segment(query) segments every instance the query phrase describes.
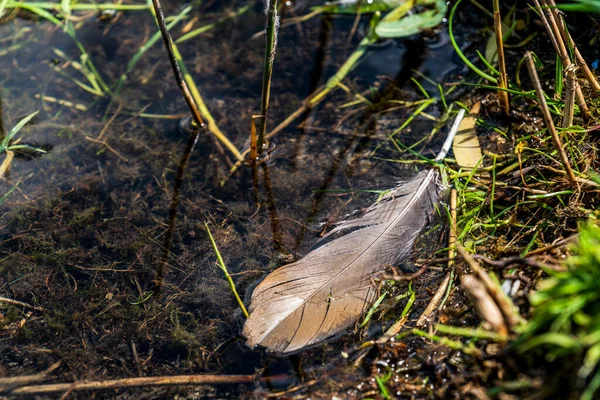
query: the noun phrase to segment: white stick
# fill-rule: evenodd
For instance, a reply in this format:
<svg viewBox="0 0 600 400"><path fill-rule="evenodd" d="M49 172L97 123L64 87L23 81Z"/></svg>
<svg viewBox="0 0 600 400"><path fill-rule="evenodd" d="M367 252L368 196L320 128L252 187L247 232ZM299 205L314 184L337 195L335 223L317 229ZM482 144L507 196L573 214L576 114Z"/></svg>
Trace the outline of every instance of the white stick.
<svg viewBox="0 0 600 400"><path fill-rule="evenodd" d="M434 161L439 162L443 160L447 154L451 147L455 136L457 133L461 122L465 113L465 109L460 109L455 119L451 129L439 153L436 157Z"/></svg>

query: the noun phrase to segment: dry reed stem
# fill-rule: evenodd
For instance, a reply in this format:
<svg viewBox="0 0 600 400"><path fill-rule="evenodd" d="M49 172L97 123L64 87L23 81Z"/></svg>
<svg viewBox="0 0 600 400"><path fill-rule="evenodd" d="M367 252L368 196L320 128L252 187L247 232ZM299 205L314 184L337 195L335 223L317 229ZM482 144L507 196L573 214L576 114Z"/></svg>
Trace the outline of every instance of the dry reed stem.
<svg viewBox="0 0 600 400"><path fill-rule="evenodd" d="M46 311L46 309L42 307L30 305L30 304L16 300L11 299L3 297L0 297L0 302L10 304L17 306L28 308L39 311Z"/></svg>
<svg viewBox="0 0 600 400"><path fill-rule="evenodd" d="M577 186L576 179L557 132L545 98L533 59L530 52L527 52L525 56L526 62L530 77L534 85L537 95L540 108L547 127L550 132L559 155L571 184Z"/></svg>
<svg viewBox="0 0 600 400"><path fill-rule="evenodd" d="M239 384L252 383L257 380L255 375L182 375L178 376L141 377L99 381L86 381L41 385L23 386L12 390L7 394L29 396L36 394L46 394L50 393L113 389L139 387L162 386L189 385L207 385L230 384Z"/></svg>
<svg viewBox="0 0 600 400"><path fill-rule="evenodd" d="M415 327L424 327L430 320L431 315L437 307L444 296L447 289L451 281L452 273L448 272L441 283L436 292L422 314L417 321Z"/></svg>
<svg viewBox="0 0 600 400"><path fill-rule="evenodd" d="M545 25L549 35L554 37L553 43L565 69L571 68L572 63L556 20L553 13L545 0L533 0L540 15L546 10L546 17L549 25ZM584 119L589 119L589 110L585 101L581 88L577 81L576 83L575 92L578 105L579 105L580 111Z"/></svg>
<svg viewBox="0 0 600 400"><path fill-rule="evenodd" d="M9 172L15 155L13 151L9 150L5 152L6 156L4 160L0 166L0 179L2 178Z"/></svg>
<svg viewBox="0 0 600 400"><path fill-rule="evenodd" d="M508 329L507 324L502 312L488 291L485 284L473 275L468 274L461 277L461 286L469 296L473 305L480 317L490 325L494 331L501 335L506 336L508 335Z"/></svg>
<svg viewBox="0 0 600 400"><path fill-rule="evenodd" d="M482 282L486 290L490 295L502 313L509 328L515 327L521 323L522 319L517 312L513 303L502 291L499 285L494 282L488 274L468 252L458 243L456 247L461 256L470 267L480 282Z"/></svg>
<svg viewBox="0 0 600 400"><path fill-rule="evenodd" d="M455 247L457 239L457 190L454 188L452 188L450 198L450 215L451 219L450 224L450 230L448 244L449 249L448 252L448 259L449 257L448 267L449 269L453 268L454 264L454 260L456 257L456 247Z"/></svg>
<svg viewBox="0 0 600 400"><path fill-rule="evenodd" d="M574 66L565 69L566 84L565 91L565 95L562 125L563 128L568 128L572 126L573 122L574 108L577 79Z"/></svg>
<svg viewBox="0 0 600 400"><path fill-rule="evenodd" d="M569 45L573 50L578 66L582 68L584 74L594 90L595 91L600 91L600 85L584 59L574 41L569 33L566 28L563 17L562 18L554 0L548 0L552 11L556 19L559 23L558 25L563 38Z"/></svg>
<svg viewBox="0 0 600 400"><path fill-rule="evenodd" d="M448 269L451 271L454 266L454 259L456 256L456 248L455 246L457 238L457 190L453 188L451 191L450 200L450 214L451 218L449 239L448 262ZM450 283L452 276L452 271L448 272L429 303L416 323L416 327L424 326L429 320L431 315L442 299Z"/></svg>
<svg viewBox="0 0 600 400"><path fill-rule="evenodd" d="M12 377L0 377L0 393L8 393L16 388L44 381L50 373L59 367L63 363L59 361L51 365L46 371L33 375L28 375Z"/></svg>
<svg viewBox="0 0 600 400"><path fill-rule="evenodd" d="M502 21L499 9L499 0L494 0L493 4L494 8L494 25L496 38L498 57L498 63L500 74L498 81L498 85L500 89L508 89L508 79L506 69L503 40ZM510 111L509 94L504 90L498 90L498 99L503 110L507 115Z"/></svg>

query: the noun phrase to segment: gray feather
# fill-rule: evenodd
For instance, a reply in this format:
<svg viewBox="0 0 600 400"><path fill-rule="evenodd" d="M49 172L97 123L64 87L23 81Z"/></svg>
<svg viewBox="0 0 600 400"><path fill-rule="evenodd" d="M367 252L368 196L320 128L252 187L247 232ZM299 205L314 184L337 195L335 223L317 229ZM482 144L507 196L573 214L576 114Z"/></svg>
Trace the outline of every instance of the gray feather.
<svg viewBox="0 0 600 400"><path fill-rule="evenodd" d="M317 343L337 334L355 322L373 303L376 293L372 280L388 266L401 263L411 256L414 242L427 226L440 197L439 173L437 169L428 169L394 191L387 200L369 209L363 217L343 222L321 240L326 241L330 235L346 233L318 247L296 262L277 269L263 280L253 292L250 307L250 314L243 331L251 347L259 345L277 353L289 353Z"/></svg>
<svg viewBox="0 0 600 400"><path fill-rule="evenodd" d="M249 308L250 315L244 326L243 333L250 347L261 346L272 352L282 354L294 352L328 339L352 325L375 301L376 289L372 282L389 266L401 263L411 258L414 243L430 223L436 206L440 202L442 190L439 169L428 168L406 183L394 189L382 202L370 207L362 217L341 222L327 235L317 243L317 247L300 260L280 268L268 275L254 290ZM459 128L456 121L449 137ZM459 113L458 121L463 114Z"/></svg>

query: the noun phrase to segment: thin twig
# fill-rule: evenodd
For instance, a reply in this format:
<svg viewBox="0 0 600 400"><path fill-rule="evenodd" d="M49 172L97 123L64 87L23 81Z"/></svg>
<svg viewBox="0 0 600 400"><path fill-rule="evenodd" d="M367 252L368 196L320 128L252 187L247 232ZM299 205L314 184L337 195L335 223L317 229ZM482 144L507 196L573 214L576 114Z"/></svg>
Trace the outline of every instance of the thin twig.
<svg viewBox="0 0 600 400"><path fill-rule="evenodd" d="M545 253L555 249L561 247L568 245L577 241L579 234L574 235L569 237L561 240L553 244L542 247L531 251L527 253L524 257L526 258L531 256Z"/></svg>
<svg viewBox="0 0 600 400"><path fill-rule="evenodd" d="M496 37L498 61L498 65L500 74L498 81L498 85L500 89L508 89L508 80L505 61L503 40L502 23L500 12L499 0L493 0L494 16L494 25ZM501 106L505 113L508 114L510 110L509 98L508 93L504 90L498 90L498 98Z"/></svg>
<svg viewBox="0 0 600 400"><path fill-rule="evenodd" d="M42 307L30 305L30 304L16 300L11 299L3 297L0 297L0 302L28 308L33 309L39 311L46 311L46 309Z"/></svg>
<svg viewBox="0 0 600 400"><path fill-rule="evenodd" d="M525 56L528 71L535 88L540 108L547 127L551 134L556 148L558 152L568 177L573 186L577 186L576 179L555 127L553 120L546 102L545 97L533 59L530 52L527 52Z"/></svg>
<svg viewBox="0 0 600 400"><path fill-rule="evenodd" d="M411 281L422 275L429 268L429 264L425 264L418 270L412 274L408 275L400 275L396 273L392 274L394 275L385 274L381 276L381 279L386 280L390 280L398 282L405 281Z"/></svg>
<svg viewBox="0 0 600 400"><path fill-rule="evenodd" d="M448 272L441 283L436 292L429 303L416 323L415 327L421 327L425 326L430 319L430 317L434 310L435 310L445 294L448 287L450 283L452 274Z"/></svg>
<svg viewBox="0 0 600 400"><path fill-rule="evenodd" d="M57 369L62 363L62 361L58 361L51 365L46 371L33 375L27 375L11 377L0 377L0 393L8 393L15 389L23 386L32 384L44 381L50 373Z"/></svg>
<svg viewBox="0 0 600 400"><path fill-rule="evenodd" d="M94 143L100 144L104 146L110 151L114 154L120 159L125 162L128 162L128 159L123 156L107 143L106 140L100 140L87 136L86 135L85 139Z"/></svg>
<svg viewBox="0 0 600 400"><path fill-rule="evenodd" d="M255 375L182 375L178 376L140 377L111 380L63 383L20 387L9 392L10 395L28 395L53 393L71 391L102 390L121 388L161 386L190 385L246 384L255 382L257 380ZM286 376L279 375L259 380L272 382L281 380L290 379Z"/></svg>

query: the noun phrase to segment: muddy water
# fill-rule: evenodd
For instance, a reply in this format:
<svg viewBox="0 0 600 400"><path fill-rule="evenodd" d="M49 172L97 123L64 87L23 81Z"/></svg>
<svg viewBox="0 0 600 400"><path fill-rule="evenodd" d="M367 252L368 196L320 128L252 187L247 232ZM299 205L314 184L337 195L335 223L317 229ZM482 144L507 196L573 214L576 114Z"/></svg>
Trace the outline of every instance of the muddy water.
<svg viewBox="0 0 600 400"><path fill-rule="evenodd" d="M38 373L61 359L61 367L52 374L59 381L194 373L251 374L262 367L264 376L285 373L288 377L279 387L314 377L332 365L347 365L339 353L359 345L369 333L351 334L290 359L276 359L246 348L240 335L243 318L216 263L203 226L207 221L240 292L247 301L252 288L267 272L305 253L307 249L330 224L374 200L374 194L363 191L387 189L399 179L411 176L419 166L387 161L406 158L386 138L412 114L414 107L400 107L395 101L423 100L411 77L436 96L436 84L459 72L447 35L436 32L404 40L389 40L373 48L345 82L352 93L338 92L273 138L277 147L268 163L259 169L259 185L255 189L247 166L230 177L227 158L217 150L211 137L204 135L192 149L187 135L179 130L178 119L187 112L159 40L129 74L118 96L90 94L72 80L86 78L57 54L56 50L77 61L81 54L74 40L53 24L22 11L15 19L0 25L0 50L19 45L0 57L0 92L4 128L10 129L20 118L38 109L41 113L19 134L23 140L46 145L52 151L34 160L15 159L9 174L0 183L2 194L17 185L0 211L0 296L42 307L45 311L1 304L0 373L7 376ZM265 26L261 3L243 14L180 46L180 50L221 130L241 149L247 141L251 115L258 112L262 74L263 37L251 38ZM303 99L334 73L364 35L369 19L362 19L350 41L354 16L317 16L309 21L282 27L274 72L270 127L274 126L299 107ZM96 13L76 12L77 37L109 87L113 86L136 51L157 30L149 11L130 11L104 21ZM195 4L188 21L197 17L194 28L216 20L246 4L238 0ZM420 116L398 136L405 145L427 136L436 123ZM248 394L253 388L232 385L225 388L175 389L190 396ZM283 10L283 20L308 13L312 2L300 2ZM164 266L165 284L157 298L153 296L156 274ZM440 102L427 110L431 116L440 116L444 108ZM165 4L166 15L175 15L184 7ZM442 138L435 136L424 153L433 153ZM355 100L359 93L372 103L347 104ZM180 37L182 24L171 30L175 38ZM360 369L352 373L360 380Z"/></svg>

